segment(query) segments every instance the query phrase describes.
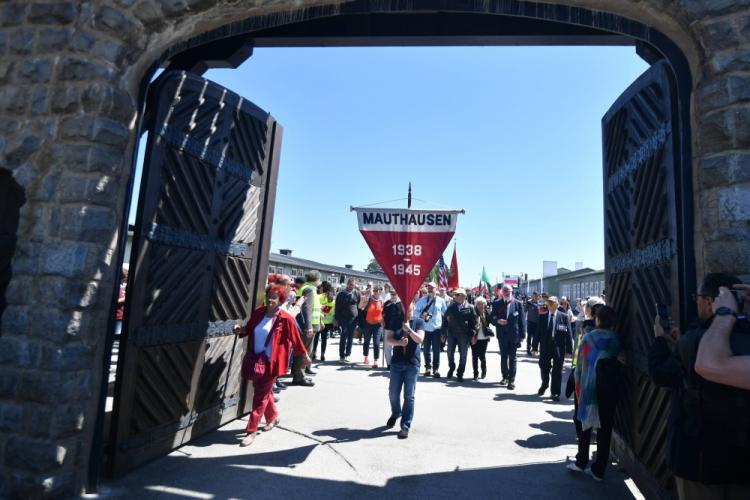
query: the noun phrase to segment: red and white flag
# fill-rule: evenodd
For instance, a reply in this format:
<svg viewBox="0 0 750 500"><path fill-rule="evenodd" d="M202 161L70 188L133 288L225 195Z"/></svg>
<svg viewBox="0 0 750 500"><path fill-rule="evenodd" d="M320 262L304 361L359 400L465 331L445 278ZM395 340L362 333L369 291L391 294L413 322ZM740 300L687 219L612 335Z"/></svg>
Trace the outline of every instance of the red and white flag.
<svg viewBox="0 0 750 500"><path fill-rule="evenodd" d="M451 265L448 282L449 288L455 289L460 287L459 280L459 275L457 258L456 245L454 241L454 250L451 262Z"/></svg>
<svg viewBox="0 0 750 500"><path fill-rule="evenodd" d="M459 210L423 210L352 207L357 213L360 231L371 250L375 259L380 265L404 303L408 304L428 275L450 241L455 231L458 214L464 212Z"/></svg>

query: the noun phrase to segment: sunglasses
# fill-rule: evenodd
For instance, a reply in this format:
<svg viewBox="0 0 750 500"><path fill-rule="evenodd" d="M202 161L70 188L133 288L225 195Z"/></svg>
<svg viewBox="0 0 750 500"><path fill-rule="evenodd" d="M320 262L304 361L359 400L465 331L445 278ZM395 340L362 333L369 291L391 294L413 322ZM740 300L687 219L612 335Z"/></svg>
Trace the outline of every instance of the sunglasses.
<svg viewBox="0 0 750 500"><path fill-rule="evenodd" d="M710 299L714 300L712 299L716 298L710 295L697 293L693 293L692 295L691 293L692 300L696 301L699 298L705 298Z"/></svg>

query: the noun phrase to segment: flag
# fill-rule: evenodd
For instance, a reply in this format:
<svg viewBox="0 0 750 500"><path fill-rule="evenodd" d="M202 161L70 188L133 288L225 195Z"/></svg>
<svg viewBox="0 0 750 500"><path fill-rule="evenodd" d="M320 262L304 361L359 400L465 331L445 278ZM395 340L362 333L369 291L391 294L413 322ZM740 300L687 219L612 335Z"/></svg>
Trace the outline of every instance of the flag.
<svg viewBox="0 0 750 500"><path fill-rule="evenodd" d="M456 245L454 241L454 250L451 263L451 267L448 282L451 289L459 288L459 279L458 264L457 260Z"/></svg>
<svg viewBox="0 0 750 500"><path fill-rule="evenodd" d="M462 211L454 210L423 210L353 207L352 210L357 212L359 228L374 257L405 304L409 303L452 238L455 231L457 215Z"/></svg>
<svg viewBox="0 0 750 500"><path fill-rule="evenodd" d="M439 281L438 285L442 288L448 288L448 270L444 260L442 256L440 256L438 264L439 277Z"/></svg>
<svg viewBox="0 0 750 500"><path fill-rule="evenodd" d="M486 273L484 266L483 267L482 274L480 282L480 293L488 299L491 299L491 286L489 278Z"/></svg>

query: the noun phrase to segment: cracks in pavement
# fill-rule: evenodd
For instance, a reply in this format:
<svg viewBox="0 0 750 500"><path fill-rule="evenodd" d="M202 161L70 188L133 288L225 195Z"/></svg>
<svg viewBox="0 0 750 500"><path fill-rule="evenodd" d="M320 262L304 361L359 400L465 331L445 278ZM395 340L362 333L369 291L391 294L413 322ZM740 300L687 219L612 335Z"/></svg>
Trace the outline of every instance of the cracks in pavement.
<svg viewBox="0 0 750 500"><path fill-rule="evenodd" d="M357 468L340 452L332 446L331 441L324 441L306 433L278 425L277 428L306 438L326 447L332 451L336 455L342 459L351 469L353 471L358 474Z"/></svg>

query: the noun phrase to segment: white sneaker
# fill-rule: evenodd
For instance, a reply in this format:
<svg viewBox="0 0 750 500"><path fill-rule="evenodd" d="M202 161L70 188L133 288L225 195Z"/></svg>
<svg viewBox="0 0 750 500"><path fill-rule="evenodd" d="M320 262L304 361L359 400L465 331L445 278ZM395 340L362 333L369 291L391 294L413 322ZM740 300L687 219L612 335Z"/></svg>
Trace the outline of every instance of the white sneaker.
<svg viewBox="0 0 750 500"><path fill-rule="evenodd" d="M603 478L598 476L592 472L591 468L587 468L586 470L585 468L585 473L594 479L595 481L599 481L599 482L603 480Z"/></svg>
<svg viewBox="0 0 750 500"><path fill-rule="evenodd" d="M580 473L584 473L586 471L580 467L573 461L574 462L571 462L567 463L566 468L571 471ZM587 469L585 470L590 470L588 469Z"/></svg>

